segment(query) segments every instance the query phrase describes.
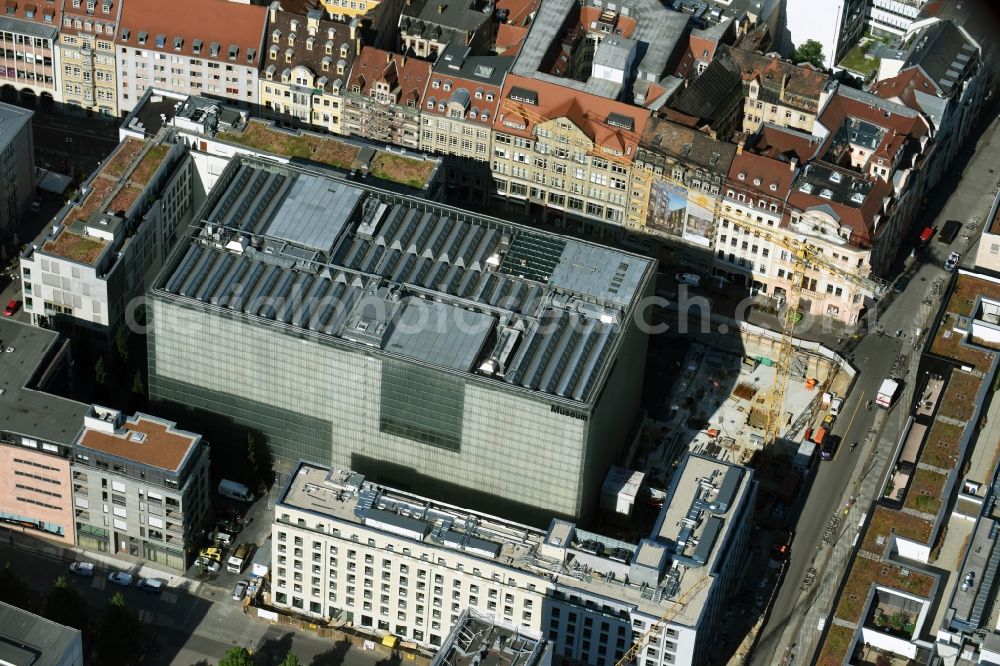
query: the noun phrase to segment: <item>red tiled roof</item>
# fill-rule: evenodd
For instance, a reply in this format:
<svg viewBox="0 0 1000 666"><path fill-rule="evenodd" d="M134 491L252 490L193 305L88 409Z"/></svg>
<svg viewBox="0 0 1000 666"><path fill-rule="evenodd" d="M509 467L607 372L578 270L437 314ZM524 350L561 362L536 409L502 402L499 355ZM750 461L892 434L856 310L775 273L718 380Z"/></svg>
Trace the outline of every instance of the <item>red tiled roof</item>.
<svg viewBox="0 0 1000 666"><path fill-rule="evenodd" d="M59 30L59 13L54 3L43 0L8 0L5 4L5 17L13 18L36 23Z"/></svg>
<svg viewBox="0 0 1000 666"><path fill-rule="evenodd" d="M170 471L177 471L189 449L197 442L198 438L182 431L177 431L160 421L147 418L143 415L137 414L124 423L121 433L112 434L86 428L81 436L80 442L83 446L112 455ZM146 436L140 443L130 434L134 432L141 433Z"/></svg>
<svg viewBox="0 0 1000 666"><path fill-rule="evenodd" d="M107 39L112 39L117 31L117 22L122 2L118 0L98 0L93 11L88 11L87 0L81 0L79 7L73 7L73 0L63 0L61 9L63 17L63 23L59 26L60 32L71 35L85 34L90 35L96 34L105 35ZM87 31L86 27L76 28L76 19L91 23L91 29ZM70 25L66 24L65 19L70 19ZM107 32L108 27L112 28L111 32ZM106 5L108 9L106 14L104 10Z"/></svg>
<svg viewBox="0 0 1000 666"><path fill-rule="evenodd" d="M795 188L791 193L787 202L796 209L803 211L820 206L826 206L834 210L842 223L848 225L852 230L851 244L862 247L870 247L875 235L874 223L875 217L881 213L886 199L892 197L892 184L879 178L869 180L873 185L862 204L855 206L826 199L813 194L807 194Z"/></svg>
<svg viewBox="0 0 1000 666"><path fill-rule="evenodd" d="M540 4L540 0L498 0L495 7L499 11L507 10L506 24L501 24L501 29L506 25L523 27L527 26L531 14L537 12Z"/></svg>
<svg viewBox="0 0 1000 666"><path fill-rule="evenodd" d="M495 46L498 53L508 55L508 51L515 49L519 50L528 34L528 28L516 26L508 24L501 24L498 29Z"/></svg>
<svg viewBox="0 0 1000 666"><path fill-rule="evenodd" d="M452 95L463 89L468 93L470 104L466 119L488 126L492 125L497 113L502 93L500 87L471 79L453 76L446 76L442 73L432 73L431 83L426 90L425 100L429 104L433 99L434 103L430 108L425 104L421 112L433 115L445 116L448 112L439 110L437 103L443 101L447 104ZM444 91L443 86L445 80L452 82L450 91ZM474 108L477 117L472 117L471 112ZM439 85L438 89L433 87L435 80ZM476 97L478 92L480 96ZM485 120L483 115L485 111Z"/></svg>
<svg viewBox="0 0 1000 666"><path fill-rule="evenodd" d="M793 157L801 163L809 161L816 157L823 143L819 138L799 132L787 130L781 127L765 124L758 133L751 138L754 152L775 159L783 159L787 162Z"/></svg>
<svg viewBox="0 0 1000 666"><path fill-rule="evenodd" d="M521 106L532 114L550 119L565 117L580 129L596 146L617 152L630 159L634 159L639 140L649 116L648 110L554 84L517 75L509 74L504 83L501 106L493 124L494 130L527 138L533 135L534 120L519 112L516 106ZM512 87L533 92L537 97L537 104L527 104L510 99ZM607 122L612 113L630 120L633 127L629 130L611 125Z"/></svg>
<svg viewBox="0 0 1000 666"><path fill-rule="evenodd" d="M759 195L774 200L787 200L797 168L789 163L750 152L744 149L742 154L738 153L734 158L727 177L727 185L731 187L755 196Z"/></svg>
<svg viewBox="0 0 1000 666"><path fill-rule="evenodd" d="M350 87L359 86L360 94L368 95L374 82L387 82L391 89L397 91L397 103L406 107L411 101L416 107L420 105L429 82L431 71L431 63L417 59L366 46L355 60L350 79Z"/></svg>
<svg viewBox="0 0 1000 666"><path fill-rule="evenodd" d="M268 11L265 7L222 0L129 0L123 6L116 43L137 48L140 31L148 34L143 48L162 52L225 62L235 62L241 65L259 67L261 52ZM229 61L230 45L238 46L239 51L235 61ZM214 42L219 44L218 54L212 57L210 47ZM164 47L157 47L157 35L165 35ZM195 40L202 41L200 53L194 53ZM253 62L247 62L248 49L254 49ZM180 49L174 49L176 37L183 40Z"/></svg>
<svg viewBox="0 0 1000 666"><path fill-rule="evenodd" d="M915 94L917 90L934 95L942 94L934 82L926 76L922 69L918 67L911 67L902 71L893 77L885 79L876 83L872 90L875 94L884 99L898 102L916 110L920 108L916 101Z"/></svg>

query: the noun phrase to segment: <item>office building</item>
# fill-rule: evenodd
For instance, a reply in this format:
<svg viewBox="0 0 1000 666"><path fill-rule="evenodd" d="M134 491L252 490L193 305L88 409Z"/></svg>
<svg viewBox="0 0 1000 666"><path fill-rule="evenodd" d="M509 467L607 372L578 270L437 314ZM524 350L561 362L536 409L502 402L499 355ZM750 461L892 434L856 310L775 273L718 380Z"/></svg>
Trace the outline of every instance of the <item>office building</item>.
<svg viewBox="0 0 1000 666"><path fill-rule="evenodd" d="M273 596L275 605L318 618L334 618L368 631L387 632L426 646L441 646L446 635L461 626L466 609L548 640L554 659L605 666L613 664L664 615L669 615L666 625L652 635L636 661L641 665L702 664L728 592L739 575L747 547L757 485L749 469L689 454L682 461L651 536L637 545L583 530L561 519L551 519L548 530L541 530L372 483L358 473L301 463L282 491L274 509Z"/></svg>
<svg viewBox="0 0 1000 666"><path fill-rule="evenodd" d="M183 145L127 138L110 155L37 239L23 251L20 258L24 292L24 308L34 324L89 333L103 344L109 344L118 327L137 316L137 299L143 294L192 212L192 169Z"/></svg>
<svg viewBox="0 0 1000 666"><path fill-rule="evenodd" d="M821 44L823 60L822 67L828 69L835 67L849 50L856 44L863 34L869 17L866 0L844 0L840 2L816 2L812 0L786 0L784 13L786 34L792 43L785 45L786 51L790 52L802 46L807 40L815 40Z"/></svg>
<svg viewBox="0 0 1000 666"><path fill-rule="evenodd" d="M548 666L553 661L549 644L538 636L512 624L498 622L493 615L480 612L473 608L466 608L431 662L431 666L467 666L478 659L497 666Z"/></svg>
<svg viewBox="0 0 1000 666"><path fill-rule="evenodd" d="M79 545L90 550L130 555L158 565L183 572L194 560L210 515L209 452L200 435L176 429L173 422L140 413L128 418L116 410L93 405L85 415L82 431L74 444L73 475L75 529Z"/></svg>
<svg viewBox="0 0 1000 666"><path fill-rule="evenodd" d="M889 40L890 45L900 43L912 24L917 20L927 0L872 0L868 17L869 32L873 36Z"/></svg>
<svg viewBox="0 0 1000 666"><path fill-rule="evenodd" d="M55 47L59 29L58 7L54 1L42 4L31 2L10 2L0 20L0 82L5 100L13 101L17 96L21 104L29 107L38 104L50 110L61 100L60 70Z"/></svg>
<svg viewBox="0 0 1000 666"><path fill-rule="evenodd" d="M188 418L213 415L265 437L281 472L287 474L300 459L353 468L462 501L522 516L588 515L595 506L600 484L632 424L637 409L646 345L638 302L651 292L656 263L646 258L348 182L325 173L235 156L208 196L189 242L179 246L149 293L152 317L149 358L151 397L158 402L184 407Z"/></svg>
<svg viewBox="0 0 1000 666"><path fill-rule="evenodd" d="M61 25L58 44L59 60L62 67L62 100L66 109L71 112L91 112L114 117L118 117L118 103L116 57L114 42L122 5L121 0L63 0Z"/></svg>
<svg viewBox="0 0 1000 666"><path fill-rule="evenodd" d="M361 43L357 24L347 25L322 19L322 9L310 10L305 17L281 10L278 2L273 2L269 9L267 49L259 84L260 92L258 96L262 114L293 126L312 126L334 134L342 134L342 91L346 84Z"/></svg>
<svg viewBox="0 0 1000 666"><path fill-rule="evenodd" d="M31 120L34 112L10 104L0 103L0 165L3 175L0 179L0 257L7 257L6 250L8 246L15 247L15 230L20 221L22 214L26 212L34 193L35 178L34 167L34 146Z"/></svg>
<svg viewBox="0 0 1000 666"><path fill-rule="evenodd" d="M268 8L224 0L176 0L168 4L155 0L130 0L123 7L115 42L118 53L119 110L129 112L149 86L188 95L206 95L227 100L245 107L257 104L258 78Z"/></svg>
<svg viewBox="0 0 1000 666"><path fill-rule="evenodd" d="M6 664L17 666L84 666L82 639L82 631L56 623L6 603L0 602L0 658Z"/></svg>
<svg viewBox="0 0 1000 666"><path fill-rule="evenodd" d="M443 161L451 197L484 204L490 189L490 162L491 128L499 108L504 78L513 61L513 57L469 55L469 49L449 46L441 55L434 66L421 115L422 124L420 146L424 151L446 156Z"/></svg>
<svg viewBox="0 0 1000 666"><path fill-rule="evenodd" d="M0 479L0 523L66 545L75 544L71 478L71 448L79 432L87 405L45 392L46 386L57 385L67 374L70 356L69 343L54 332L0 317L0 434L0 467L7 472Z"/></svg>

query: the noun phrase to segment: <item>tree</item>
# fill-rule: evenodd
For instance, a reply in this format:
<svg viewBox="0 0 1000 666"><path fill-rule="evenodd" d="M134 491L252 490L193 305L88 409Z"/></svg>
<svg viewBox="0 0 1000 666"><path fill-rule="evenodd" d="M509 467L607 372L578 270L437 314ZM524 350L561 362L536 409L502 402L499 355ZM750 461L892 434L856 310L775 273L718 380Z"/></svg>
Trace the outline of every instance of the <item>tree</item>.
<svg viewBox="0 0 1000 666"><path fill-rule="evenodd" d="M107 371L105 362L103 356L99 356L95 364L94 371L95 380L97 384L104 385L107 380Z"/></svg>
<svg viewBox="0 0 1000 666"><path fill-rule="evenodd" d="M242 647L234 647L229 650L219 662L219 666L253 666L253 661L252 657L247 649Z"/></svg>
<svg viewBox="0 0 1000 666"><path fill-rule="evenodd" d="M131 390L133 394L140 395L145 395L145 388L144 384L141 370L137 369L135 373Z"/></svg>
<svg viewBox="0 0 1000 666"><path fill-rule="evenodd" d="M130 665L138 664L141 660L144 645L147 639L146 631L135 612L128 608L124 596L119 591L110 600L101 619L97 641L98 660L93 663Z"/></svg>
<svg viewBox="0 0 1000 666"><path fill-rule="evenodd" d="M809 62L819 69L824 67L823 47L821 43L815 40L809 39L797 48L793 54L792 58L795 63Z"/></svg>
<svg viewBox="0 0 1000 666"><path fill-rule="evenodd" d="M61 576L54 581L53 588L47 596L42 615L53 622L78 629L82 631L87 631L89 614L86 602L77 590L69 583L65 577Z"/></svg>
<svg viewBox="0 0 1000 666"><path fill-rule="evenodd" d="M9 561L0 572L0 601L27 610L32 610L32 603L34 596L31 592L27 582L15 572Z"/></svg>
<svg viewBox="0 0 1000 666"><path fill-rule="evenodd" d="M122 361L127 362L129 354L128 349L128 331L125 325L121 325L117 330L116 335L116 347L119 355Z"/></svg>
<svg viewBox="0 0 1000 666"><path fill-rule="evenodd" d="M278 666L300 666L300 661L298 657L292 652L288 652L285 657L283 661Z"/></svg>

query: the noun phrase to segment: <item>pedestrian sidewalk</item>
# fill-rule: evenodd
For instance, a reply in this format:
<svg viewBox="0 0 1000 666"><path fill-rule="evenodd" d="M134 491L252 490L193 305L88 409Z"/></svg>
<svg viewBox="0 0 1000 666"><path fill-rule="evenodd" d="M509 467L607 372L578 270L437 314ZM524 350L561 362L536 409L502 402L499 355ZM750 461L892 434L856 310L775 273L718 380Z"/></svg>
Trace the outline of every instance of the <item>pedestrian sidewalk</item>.
<svg viewBox="0 0 1000 666"><path fill-rule="evenodd" d="M65 546L48 541L40 537L33 537L26 533L7 526L6 541L15 548L30 549L46 556L73 561L88 561L101 564L112 570L121 570L141 578L161 580L169 588L174 588L195 594L201 585L200 581L191 580L176 572L172 573L150 566L140 559L129 556L116 557L108 554L84 550L76 546Z"/></svg>

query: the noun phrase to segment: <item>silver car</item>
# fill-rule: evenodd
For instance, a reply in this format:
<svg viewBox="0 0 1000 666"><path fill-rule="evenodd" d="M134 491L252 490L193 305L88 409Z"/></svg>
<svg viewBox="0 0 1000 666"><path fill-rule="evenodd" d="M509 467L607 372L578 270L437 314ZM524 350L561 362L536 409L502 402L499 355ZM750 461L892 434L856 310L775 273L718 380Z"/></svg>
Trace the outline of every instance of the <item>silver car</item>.
<svg viewBox="0 0 1000 666"><path fill-rule="evenodd" d="M956 252L951 252L944 266L945 270L950 271L954 271L956 268L960 260L960 254Z"/></svg>
<svg viewBox="0 0 1000 666"><path fill-rule="evenodd" d="M74 574L86 577L93 577L95 568L93 563L81 561L73 562L69 567L69 571Z"/></svg>
<svg viewBox="0 0 1000 666"><path fill-rule="evenodd" d="M108 574L108 580L112 583L123 586L131 586L133 581L133 576L127 572L119 571Z"/></svg>
<svg viewBox="0 0 1000 666"><path fill-rule="evenodd" d="M246 592L248 585L246 581L240 581L235 585L232 597L233 600L240 601L242 600Z"/></svg>

